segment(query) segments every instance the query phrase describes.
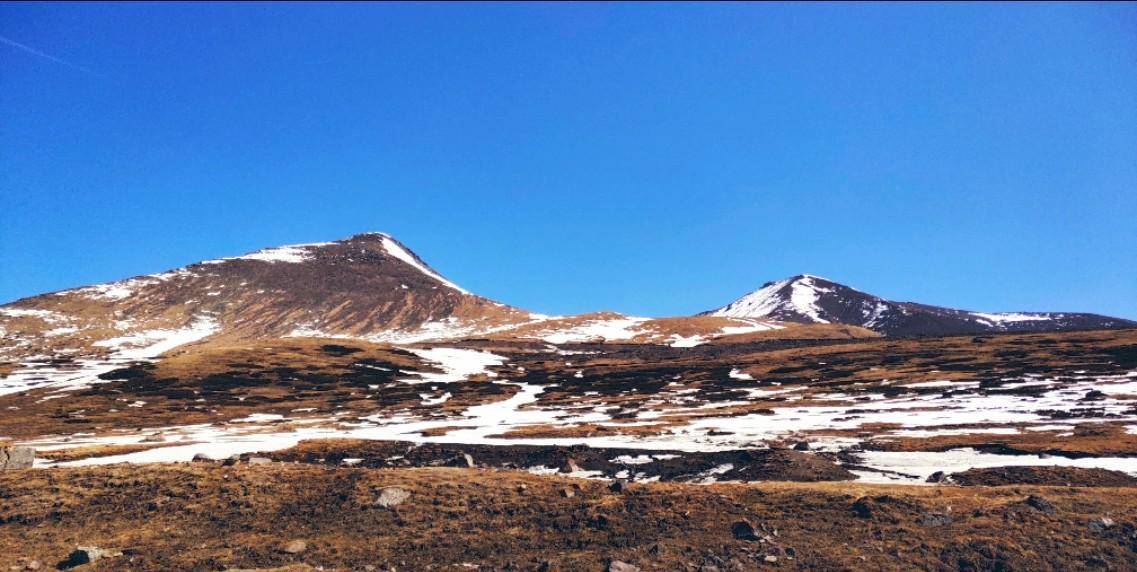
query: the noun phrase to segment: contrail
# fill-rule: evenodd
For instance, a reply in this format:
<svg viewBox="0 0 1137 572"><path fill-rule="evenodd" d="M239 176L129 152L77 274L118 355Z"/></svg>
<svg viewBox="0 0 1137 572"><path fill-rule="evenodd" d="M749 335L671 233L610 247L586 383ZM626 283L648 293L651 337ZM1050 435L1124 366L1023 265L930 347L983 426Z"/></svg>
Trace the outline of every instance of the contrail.
<svg viewBox="0 0 1137 572"><path fill-rule="evenodd" d="M31 47L0 35L0 42L52 61L94 76L100 76L100 74L82 66L75 64L43 52Z"/></svg>

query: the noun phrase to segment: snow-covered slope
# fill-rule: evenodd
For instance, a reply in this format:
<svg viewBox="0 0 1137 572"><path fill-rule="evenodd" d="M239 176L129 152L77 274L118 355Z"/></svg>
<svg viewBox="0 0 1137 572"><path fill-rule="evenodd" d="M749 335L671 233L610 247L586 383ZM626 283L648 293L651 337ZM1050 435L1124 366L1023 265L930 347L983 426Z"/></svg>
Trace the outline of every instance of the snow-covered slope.
<svg viewBox="0 0 1137 572"><path fill-rule="evenodd" d="M907 302L890 301L817 276L805 274L771 282L723 307L706 312L701 315L772 320L800 323L831 323L861 326L889 335L935 335L965 333L1050 331L1135 327L1137 323L1093 314L1040 312L987 313L966 311Z"/></svg>

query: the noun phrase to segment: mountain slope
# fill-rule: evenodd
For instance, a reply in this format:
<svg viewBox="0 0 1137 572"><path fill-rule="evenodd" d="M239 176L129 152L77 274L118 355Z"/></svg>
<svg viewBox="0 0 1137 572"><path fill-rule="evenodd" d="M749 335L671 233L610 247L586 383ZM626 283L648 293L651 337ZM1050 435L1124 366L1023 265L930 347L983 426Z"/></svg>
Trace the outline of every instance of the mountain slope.
<svg viewBox="0 0 1137 572"><path fill-rule="evenodd" d="M782 280L771 282L723 307L704 312L699 315L772 320L796 323L844 324L864 327L890 336L917 335L942 335L999 332L1033 332L1136 327L1136 322L1093 314L1041 312L987 313L945 308L909 302L890 301L817 276L804 274Z"/></svg>
<svg viewBox="0 0 1137 572"><path fill-rule="evenodd" d="M677 318L657 320L604 313L575 316L548 316L535 314L472 294L440 275L413 252L386 233L366 233L333 242L274 247L239 256L196 263L170 271L26 298L0 307L0 395L36 388L74 389L95 383L98 376L130 362L151 360L184 346L247 344L293 337L358 339L377 343L400 344L468 338L521 339L554 344L613 341L662 344L680 347L697 345L725 336L776 329L781 326L757 320L734 318Z"/></svg>
<svg viewBox="0 0 1137 572"><path fill-rule="evenodd" d="M64 347L79 350L117 349L175 345L206 337L244 340L306 335L350 336L392 341L487 330L530 320L529 313L472 294L449 282L391 236L381 233L366 233L335 242L275 247L235 257L206 261L167 272L27 298L0 307L0 326L6 333L2 349L9 354L54 354L48 349Z"/></svg>

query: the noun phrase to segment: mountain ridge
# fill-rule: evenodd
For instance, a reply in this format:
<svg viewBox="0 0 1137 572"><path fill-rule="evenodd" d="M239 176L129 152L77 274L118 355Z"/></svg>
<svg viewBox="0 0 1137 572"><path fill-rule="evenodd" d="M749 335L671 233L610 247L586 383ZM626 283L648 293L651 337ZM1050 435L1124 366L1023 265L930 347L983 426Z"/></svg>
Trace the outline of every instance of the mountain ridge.
<svg viewBox="0 0 1137 572"><path fill-rule="evenodd" d="M447 278L387 232L365 232L334 241L268 247L240 255L201 261L163 272L37 295L0 305L0 331L5 337L0 357L54 356L59 348L102 355L115 351L168 347L179 339L191 343L205 339L233 341L287 337L357 338L382 343L405 343L469 337L540 339L552 343L625 340L637 343L658 343L680 347L702 344L714 338L808 324L849 325L889 335L931 335L1135 327L1135 322L1093 314L1061 312L974 312L881 298L815 275L805 274L770 282L727 305L689 317L649 318L595 312L576 316L545 316L471 293Z"/></svg>
<svg viewBox="0 0 1137 572"><path fill-rule="evenodd" d="M890 336L967 334L1005 332L1038 332L1135 327L1137 322L1097 314L1073 312L978 312L911 302L894 301L870 294L816 275L800 274L785 279L767 282L759 288L721 307L702 312L696 315L778 320L791 323L842 324L864 327Z"/></svg>

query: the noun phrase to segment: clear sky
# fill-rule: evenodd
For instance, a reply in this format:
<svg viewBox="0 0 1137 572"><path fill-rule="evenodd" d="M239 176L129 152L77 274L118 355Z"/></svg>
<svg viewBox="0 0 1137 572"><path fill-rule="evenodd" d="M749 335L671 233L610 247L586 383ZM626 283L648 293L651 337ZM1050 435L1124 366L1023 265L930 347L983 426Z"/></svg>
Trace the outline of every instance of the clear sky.
<svg viewBox="0 0 1137 572"><path fill-rule="evenodd" d="M1137 4L799 5L342 5L0 4L0 300L153 272L271 245L329 240L371 230L389 231L452 280L479 294L536 311L568 313L605 309L648 315L678 315L720 306L767 281L799 273L818 274L885 297L980 310L1090 311L1137 319Z"/></svg>

